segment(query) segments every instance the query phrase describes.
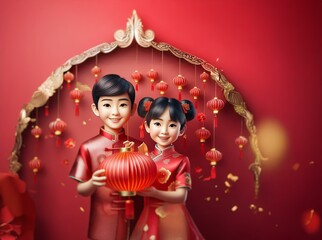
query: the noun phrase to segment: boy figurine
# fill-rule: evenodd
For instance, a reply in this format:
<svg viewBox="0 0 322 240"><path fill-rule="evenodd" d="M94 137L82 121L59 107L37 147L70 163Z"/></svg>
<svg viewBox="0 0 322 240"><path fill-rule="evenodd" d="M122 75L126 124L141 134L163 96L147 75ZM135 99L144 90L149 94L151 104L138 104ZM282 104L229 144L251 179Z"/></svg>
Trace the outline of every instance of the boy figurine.
<svg viewBox="0 0 322 240"><path fill-rule="evenodd" d="M88 238L94 240L123 240L127 238L128 234L128 220L125 219L124 202L121 198L118 193L105 186L106 183L103 169L98 170L99 164L107 156L119 151L118 148L127 147L133 143L138 147L138 141L125 135L124 126L135 111L135 90L132 84L126 80L115 74L110 74L102 77L99 81L94 84L92 91L93 103L91 107L94 114L102 120L103 124L98 135L88 140L81 144L78 154L70 172L69 176L78 181L77 190L80 195L87 196L91 196L90 223L89 221Z"/></svg>

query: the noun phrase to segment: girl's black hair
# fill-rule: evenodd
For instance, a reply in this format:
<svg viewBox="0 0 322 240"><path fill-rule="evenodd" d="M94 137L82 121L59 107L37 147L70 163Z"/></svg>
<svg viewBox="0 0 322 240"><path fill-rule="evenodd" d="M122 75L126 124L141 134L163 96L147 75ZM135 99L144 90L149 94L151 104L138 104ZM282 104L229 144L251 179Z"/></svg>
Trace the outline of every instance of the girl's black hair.
<svg viewBox="0 0 322 240"><path fill-rule="evenodd" d="M157 119L163 114L167 107L169 107L170 119L173 121L178 121L181 125L181 131L185 126L186 122L191 120L195 117L196 113L194 106L192 102L188 100L182 100L181 102L174 98L160 97L154 100L150 97L146 97L141 99L138 105L138 110L137 108L138 115L146 120L148 127L152 119Z"/></svg>
<svg viewBox="0 0 322 240"><path fill-rule="evenodd" d="M95 83L92 89L92 98L97 108L98 106L98 102L100 97L105 96L117 96L126 93L128 93L131 103L131 108L133 108L133 106L135 99L135 90L133 86L130 82L116 74L109 74L104 76Z"/></svg>

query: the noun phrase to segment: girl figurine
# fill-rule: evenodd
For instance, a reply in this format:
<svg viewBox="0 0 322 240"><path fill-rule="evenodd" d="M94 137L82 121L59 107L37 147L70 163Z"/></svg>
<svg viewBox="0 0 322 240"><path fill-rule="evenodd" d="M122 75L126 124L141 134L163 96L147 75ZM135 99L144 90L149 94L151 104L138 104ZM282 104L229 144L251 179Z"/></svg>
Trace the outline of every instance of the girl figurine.
<svg viewBox="0 0 322 240"><path fill-rule="evenodd" d="M150 157L154 160L157 166L158 172L157 179L151 187L137 193L144 197L144 208L132 233L131 240L144 240L142 239L165 240L177 239L184 240L191 240L204 239L196 226L185 205L188 190L191 189L190 164L188 157L181 154L175 151L173 144L179 136L183 135L186 128L186 122L193 119L195 115L195 110L193 104L187 100L179 101L173 98L160 97L154 100L152 98L146 97L139 102L138 109L139 116L145 118L145 128L156 144L154 150L150 153Z"/></svg>

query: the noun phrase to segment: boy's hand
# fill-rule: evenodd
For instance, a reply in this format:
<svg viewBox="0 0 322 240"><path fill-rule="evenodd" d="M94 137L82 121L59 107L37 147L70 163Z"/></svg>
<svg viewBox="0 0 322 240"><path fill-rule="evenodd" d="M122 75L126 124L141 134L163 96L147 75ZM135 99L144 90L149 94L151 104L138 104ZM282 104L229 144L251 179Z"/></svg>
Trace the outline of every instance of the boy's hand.
<svg viewBox="0 0 322 240"><path fill-rule="evenodd" d="M132 148L134 146L134 142L126 140L126 141L123 142L125 148Z"/></svg>
<svg viewBox="0 0 322 240"><path fill-rule="evenodd" d="M106 176L103 174L105 174L105 170L104 169L100 169L96 171L95 171L92 176L92 184L96 186L105 186L106 184Z"/></svg>

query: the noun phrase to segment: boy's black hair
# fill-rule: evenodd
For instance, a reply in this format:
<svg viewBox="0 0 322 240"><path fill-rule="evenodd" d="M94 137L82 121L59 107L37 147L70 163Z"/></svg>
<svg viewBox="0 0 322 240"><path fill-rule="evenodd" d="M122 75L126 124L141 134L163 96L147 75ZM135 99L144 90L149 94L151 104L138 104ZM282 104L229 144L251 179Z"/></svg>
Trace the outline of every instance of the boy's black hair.
<svg viewBox="0 0 322 240"><path fill-rule="evenodd" d="M133 108L133 106L135 99L135 90L133 86L130 82L116 74L108 74L99 79L94 85L92 89L92 96L94 104L98 107L98 102L100 97L105 96L117 96L126 93L128 93L131 103L131 108Z"/></svg>

